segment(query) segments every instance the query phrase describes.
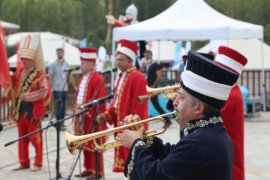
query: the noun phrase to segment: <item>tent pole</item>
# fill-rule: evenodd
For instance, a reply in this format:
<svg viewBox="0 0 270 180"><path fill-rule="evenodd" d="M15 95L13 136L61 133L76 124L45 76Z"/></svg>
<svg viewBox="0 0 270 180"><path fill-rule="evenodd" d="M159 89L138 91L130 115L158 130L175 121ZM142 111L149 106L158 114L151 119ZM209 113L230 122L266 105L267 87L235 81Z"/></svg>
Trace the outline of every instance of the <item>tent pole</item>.
<svg viewBox="0 0 270 180"><path fill-rule="evenodd" d="M161 60L160 59L160 40L158 40L158 61L159 65Z"/></svg>
<svg viewBox="0 0 270 180"><path fill-rule="evenodd" d="M262 69L261 74L262 78L261 85L260 85L262 89L261 91L262 97L263 107L263 111L266 111L266 94L265 90L266 92L265 75L264 59L264 39L262 36L261 43L261 53Z"/></svg>
<svg viewBox="0 0 270 180"><path fill-rule="evenodd" d="M110 58L112 64L111 67L115 67L115 43L116 43L113 39L112 42L112 52L111 50L112 54ZM111 91L115 90L114 89L114 77L115 79L114 74L116 73L111 73Z"/></svg>

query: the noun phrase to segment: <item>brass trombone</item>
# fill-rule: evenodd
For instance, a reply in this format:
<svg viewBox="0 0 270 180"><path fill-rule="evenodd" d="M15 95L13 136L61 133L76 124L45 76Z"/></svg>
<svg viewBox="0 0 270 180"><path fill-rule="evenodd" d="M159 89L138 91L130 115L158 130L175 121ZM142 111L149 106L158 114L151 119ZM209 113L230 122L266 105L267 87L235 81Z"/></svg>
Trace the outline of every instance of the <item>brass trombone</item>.
<svg viewBox="0 0 270 180"><path fill-rule="evenodd" d="M147 94L148 95L138 96L138 101L141 103L145 102L147 100L153 96L155 96L162 93L164 94L163 97L163 98L167 98L174 99L177 95L177 91L179 90L180 86L180 85L178 84L174 85L165 87L157 88L151 88L148 86L146 86Z"/></svg>
<svg viewBox="0 0 270 180"><path fill-rule="evenodd" d="M95 145L95 149L99 151L104 151L110 148L118 147L122 145L122 143L117 141L108 142L104 144L100 145L98 145L96 141L97 139L108 135L117 132L119 132L125 129L133 128L138 127L138 126L144 124L142 123L147 123L153 121L159 120L164 123L163 129L159 130L161 131L151 130L145 131L144 135L144 139L145 138L152 136L161 134L165 132L167 128L166 123L166 121L162 118L171 114L176 114L175 110L172 112L168 113L158 116L135 122L110 129L90 134L78 136L73 135L67 131L65 132L65 136L67 147L72 155L73 154L74 154L77 147L91 140L93 140Z"/></svg>

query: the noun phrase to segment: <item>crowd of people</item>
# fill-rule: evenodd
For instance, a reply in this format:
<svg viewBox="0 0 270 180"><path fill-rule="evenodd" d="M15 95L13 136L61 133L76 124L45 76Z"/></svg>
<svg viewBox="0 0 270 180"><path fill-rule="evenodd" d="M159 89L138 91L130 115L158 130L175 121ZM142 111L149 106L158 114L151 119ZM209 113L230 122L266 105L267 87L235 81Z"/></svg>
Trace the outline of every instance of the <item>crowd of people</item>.
<svg viewBox="0 0 270 180"><path fill-rule="evenodd" d="M135 129L128 129L115 133L115 140L123 144L119 147L115 147L113 168L113 172L123 172L128 179L208 179L241 180L245 179L244 168L244 115L243 102L237 81L248 60L243 55L228 47L220 46L217 55L211 58L207 55L190 51L183 58L184 64L179 67L181 73L179 82L180 86L175 98L172 100L171 111L175 111L175 120L179 125L179 133L175 136L180 139L176 144L164 143L160 138L152 136L145 138L145 131L149 128L147 123ZM49 103L52 92L55 105L55 115L57 122L65 117L68 88L69 82L76 93L74 112L82 112L82 106L96 99L104 97L108 94L103 76L96 71L97 48L80 48L81 70L82 74L77 85L69 72L64 70L69 68L69 64L64 60L64 49L58 47L57 52L57 59L49 66L49 77L46 76L43 69L44 65L39 57L40 39L39 34L30 34L21 39L20 56L24 66L14 80L16 93L15 120L17 121L19 138L40 128L42 118L45 114L45 106ZM162 75L160 65L152 60L152 51L145 50L141 59L137 65L139 48L138 43L123 39L118 41L115 58L118 74L113 92L114 96L107 109L106 103L94 106L85 112L76 116L74 122L74 134L79 136L107 129L107 124L117 127L139 121L148 118L148 102L139 103L138 96L148 95L146 87L157 88ZM94 151L92 140L78 148L84 154L84 170L75 176L90 179L99 179L103 177L103 153ZM32 171L38 171L42 169L43 138L41 132L27 138L20 140L18 150L20 166L13 170L22 170L30 168L30 164L28 148L30 142L34 145L36 155ZM136 23L137 10L132 6L126 10L127 16L120 21L111 16L107 17L109 23L123 26L127 23ZM158 101L157 95L149 98L160 115L165 113ZM172 123L170 117L165 117L168 128ZM60 129L65 131L65 126L61 124ZM106 139L102 138L99 143L104 143Z"/></svg>

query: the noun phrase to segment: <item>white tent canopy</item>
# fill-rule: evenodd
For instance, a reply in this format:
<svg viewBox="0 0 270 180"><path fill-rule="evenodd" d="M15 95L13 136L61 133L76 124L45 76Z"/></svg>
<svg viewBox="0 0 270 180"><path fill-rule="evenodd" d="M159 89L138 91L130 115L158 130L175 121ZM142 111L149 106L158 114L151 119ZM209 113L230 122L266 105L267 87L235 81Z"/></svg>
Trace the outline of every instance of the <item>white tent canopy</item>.
<svg viewBox="0 0 270 180"><path fill-rule="evenodd" d="M211 7L202 0L178 0L169 8L160 14L152 18L130 26L117 28L114 28L113 33L113 40L116 41L123 38L131 40L197 40L220 39L231 39L254 38L263 39L263 28L262 26L244 22L230 18L220 13Z"/></svg>
<svg viewBox="0 0 270 180"><path fill-rule="evenodd" d="M169 62L174 60L175 59L175 55L176 43L175 43L172 41L162 41L160 42L156 41L152 41L152 47L148 47L147 49L151 50L153 54L153 60L156 61L162 60L164 63L164 61Z"/></svg>
<svg viewBox="0 0 270 180"><path fill-rule="evenodd" d="M7 42L7 46L16 46L19 41L20 41L23 36L25 36L30 33L39 33L41 35L41 39L52 40L63 40L73 45L79 46L80 45L80 41L77 39L76 39L59 34L54 33L50 32L19 32L21 33L17 33L6 36Z"/></svg>
<svg viewBox="0 0 270 180"><path fill-rule="evenodd" d="M68 43L63 40L43 39L41 39L42 50L43 54L43 58L46 66L50 65L53 61L55 61L57 57L56 50L58 48L63 48L65 53L64 58L68 63L71 66L79 66L80 64L80 54L78 48ZM11 67L16 67L17 63L17 54L15 54L8 59L8 61Z"/></svg>
<svg viewBox="0 0 270 180"><path fill-rule="evenodd" d="M262 50L261 52L262 47L262 43L260 40L256 39L243 39L239 40L218 40L210 43L204 46L200 49L199 48L198 52L208 53L210 51L217 52L217 48L219 45L223 45L228 46L240 52L247 57L248 61L247 65L245 66L245 70L260 70L262 67L262 59L263 61L265 70L266 69L270 69L270 46L264 43L263 44L263 58L262 55Z"/></svg>
<svg viewBox="0 0 270 180"><path fill-rule="evenodd" d="M12 23L4 21L0 21L1 25L3 28L4 29L18 29L21 27L19 25Z"/></svg>

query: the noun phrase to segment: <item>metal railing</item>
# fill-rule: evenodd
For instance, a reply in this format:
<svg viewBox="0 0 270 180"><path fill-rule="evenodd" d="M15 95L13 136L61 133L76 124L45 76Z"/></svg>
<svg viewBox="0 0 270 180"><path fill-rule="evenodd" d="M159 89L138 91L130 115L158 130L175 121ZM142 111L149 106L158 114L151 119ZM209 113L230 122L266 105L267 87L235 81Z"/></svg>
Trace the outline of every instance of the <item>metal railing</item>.
<svg viewBox="0 0 270 180"><path fill-rule="evenodd" d="M264 77L265 80L263 88L261 85L262 77L262 72L259 70L256 70L252 71L244 71L241 76L239 84L246 86L249 91L249 97L260 97L262 96L262 92L265 91L265 99L266 107L270 107L270 70L265 70ZM12 116L13 114L13 104L11 96L11 93L6 96L5 98L4 93L2 88L0 85L0 122L3 123L7 123L12 122L13 118ZM173 85L171 84L179 83L179 81L180 77L178 72L177 71L167 70L162 70L162 78L160 82L160 86ZM69 88L67 104L67 110L69 111L73 110L75 102L75 92ZM47 107L47 115L52 115L52 113L54 109L54 102L52 97L52 101L50 103ZM106 75L105 77L108 91L109 93L110 85L110 75ZM79 75L75 75L76 82L79 78Z"/></svg>
<svg viewBox="0 0 270 180"><path fill-rule="evenodd" d="M0 122L3 123L8 123L12 121L13 119L13 103L12 99L11 92L6 96L5 97L3 89L0 85Z"/></svg>

